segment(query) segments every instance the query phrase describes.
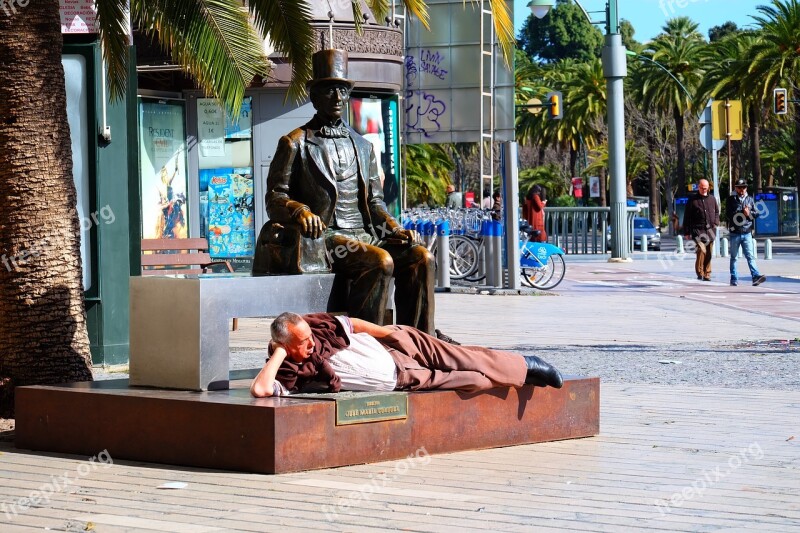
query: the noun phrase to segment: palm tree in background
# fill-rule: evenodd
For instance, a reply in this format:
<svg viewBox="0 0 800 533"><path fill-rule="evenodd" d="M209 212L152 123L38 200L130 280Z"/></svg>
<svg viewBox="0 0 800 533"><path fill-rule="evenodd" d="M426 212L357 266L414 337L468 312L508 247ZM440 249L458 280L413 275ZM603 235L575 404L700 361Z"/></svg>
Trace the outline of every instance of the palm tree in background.
<svg viewBox="0 0 800 533"><path fill-rule="evenodd" d="M595 59L587 62L574 65L570 76L566 82L566 89L564 101L564 124L570 132L570 143L574 149L591 151L605 142L607 137L607 129L604 121L607 108L607 88L600 59ZM600 206L606 206L606 185L607 165L595 167L600 179ZM585 167L584 172L589 170Z"/></svg>
<svg viewBox="0 0 800 533"><path fill-rule="evenodd" d="M0 417L13 414L13 389L18 385L91 380L89 344L83 300L80 231L72 173L71 144L68 128L58 0L37 0L17 9L0 9L0 129L0 258L0 317ZM292 63L293 76L289 93L297 99L304 94L304 84L311 74L311 54L314 49L308 0L249 0L246 10L238 0L96 0L97 20L112 101L127 93L130 33L125 6L130 5L131 20L146 34L156 39L195 80L200 88L238 115L244 91L256 75L267 74L268 63L263 51L263 38L268 36L274 48ZM499 40L507 61L513 46L513 27L505 1L491 0ZM424 0L403 0L409 11L427 25L427 9ZM366 0L380 21L389 9L385 0ZM359 0L352 0L354 14L361 12Z"/></svg>
<svg viewBox="0 0 800 533"><path fill-rule="evenodd" d="M756 32L737 32L729 35L709 46L703 55L703 62L708 65L705 77L697 89L699 101L703 102L710 98L740 100L743 106L743 113L748 119L748 129L751 151L751 164L755 190L760 191L762 187L760 144L760 126L764 118L763 113L765 105L763 79L750 73L752 50L759 40Z"/></svg>
<svg viewBox="0 0 800 533"><path fill-rule="evenodd" d="M795 101L800 100L800 88L795 81L800 77L800 21L800 2L796 0L772 0L771 5L757 7L759 15L754 17L760 26L759 39L752 47L751 63L749 74L759 81L761 90L759 96L766 100L775 87L790 87L790 99ZM794 105L789 105L789 117L794 123L794 170L800 169L800 114L794 109ZM795 172L795 185L800 191L800 173Z"/></svg>
<svg viewBox="0 0 800 533"><path fill-rule="evenodd" d="M675 124L677 161L676 170L676 183L678 190L686 190L686 151L684 135L686 113L694 108L691 96L684 91L684 87L691 93L695 92L705 74L701 58L706 44L696 31L697 23L671 25L672 20L664 28L665 32L659 35L642 54L663 66L672 76L653 63L643 63L636 71L638 78L633 82L641 96L641 103L644 107L657 109L666 114L671 114ZM681 33L677 33L676 27L680 28Z"/></svg>
<svg viewBox="0 0 800 533"><path fill-rule="evenodd" d="M413 206L420 204L431 206L444 204L446 195L445 190L450 181L450 173L456 168L449 155L450 145L434 144L419 144L417 145L406 145L404 149L406 181L408 200L408 205Z"/></svg>

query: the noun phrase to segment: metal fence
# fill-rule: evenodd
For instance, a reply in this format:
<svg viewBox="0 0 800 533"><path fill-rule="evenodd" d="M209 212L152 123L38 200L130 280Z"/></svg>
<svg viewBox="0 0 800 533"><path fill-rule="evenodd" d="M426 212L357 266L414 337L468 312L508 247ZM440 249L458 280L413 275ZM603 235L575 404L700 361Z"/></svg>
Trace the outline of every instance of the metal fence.
<svg viewBox="0 0 800 533"><path fill-rule="evenodd" d="M549 242L564 249L567 254L604 254L609 252L609 234L610 207L577 207L573 208L559 207L546 207L545 212L545 228L547 232ZM633 218L637 212L636 208L627 208L628 239L627 256L633 248Z"/></svg>

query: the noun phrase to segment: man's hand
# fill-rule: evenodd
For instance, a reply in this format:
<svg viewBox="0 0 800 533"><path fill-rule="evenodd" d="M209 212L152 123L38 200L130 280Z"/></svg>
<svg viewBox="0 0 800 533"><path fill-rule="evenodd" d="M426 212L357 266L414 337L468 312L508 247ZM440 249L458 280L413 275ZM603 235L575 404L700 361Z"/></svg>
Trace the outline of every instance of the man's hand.
<svg viewBox="0 0 800 533"><path fill-rule="evenodd" d="M271 351L270 358L253 381L250 388L251 395L258 398L263 397L268 397L273 395L275 378L280 367L287 355L285 349L279 345L272 345L275 347Z"/></svg>
<svg viewBox="0 0 800 533"><path fill-rule="evenodd" d="M749 207L745 206L743 208L743 213L745 217L749 219L750 217L750 212Z"/></svg>
<svg viewBox="0 0 800 533"><path fill-rule="evenodd" d="M295 221L299 226L304 237L315 239L320 237L326 227L319 216L316 215L306 208L299 211L295 216Z"/></svg>

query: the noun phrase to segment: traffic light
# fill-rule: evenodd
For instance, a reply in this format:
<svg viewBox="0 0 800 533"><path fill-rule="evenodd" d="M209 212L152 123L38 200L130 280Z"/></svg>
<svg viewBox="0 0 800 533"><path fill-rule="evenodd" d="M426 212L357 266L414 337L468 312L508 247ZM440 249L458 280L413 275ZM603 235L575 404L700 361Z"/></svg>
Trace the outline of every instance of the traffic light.
<svg viewBox="0 0 800 533"><path fill-rule="evenodd" d="M562 93L558 91L554 91L547 94L548 112L549 118L555 120L561 120L563 116L562 97Z"/></svg>
<svg viewBox="0 0 800 533"><path fill-rule="evenodd" d="M784 88L775 88L774 91L774 113L777 115L783 115L788 113L787 102L787 90Z"/></svg>

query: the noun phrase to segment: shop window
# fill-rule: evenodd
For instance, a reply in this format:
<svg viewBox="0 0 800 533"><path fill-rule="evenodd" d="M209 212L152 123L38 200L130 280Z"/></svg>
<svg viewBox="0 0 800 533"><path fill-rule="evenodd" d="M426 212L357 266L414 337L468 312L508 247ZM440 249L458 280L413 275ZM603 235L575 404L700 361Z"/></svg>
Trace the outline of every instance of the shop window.
<svg viewBox="0 0 800 533"><path fill-rule="evenodd" d="M250 271L255 245L252 125L251 97L245 97L240 116L235 119L223 110L215 99L197 98L200 228L201 236L208 238L212 258L229 260L237 271Z"/></svg>

